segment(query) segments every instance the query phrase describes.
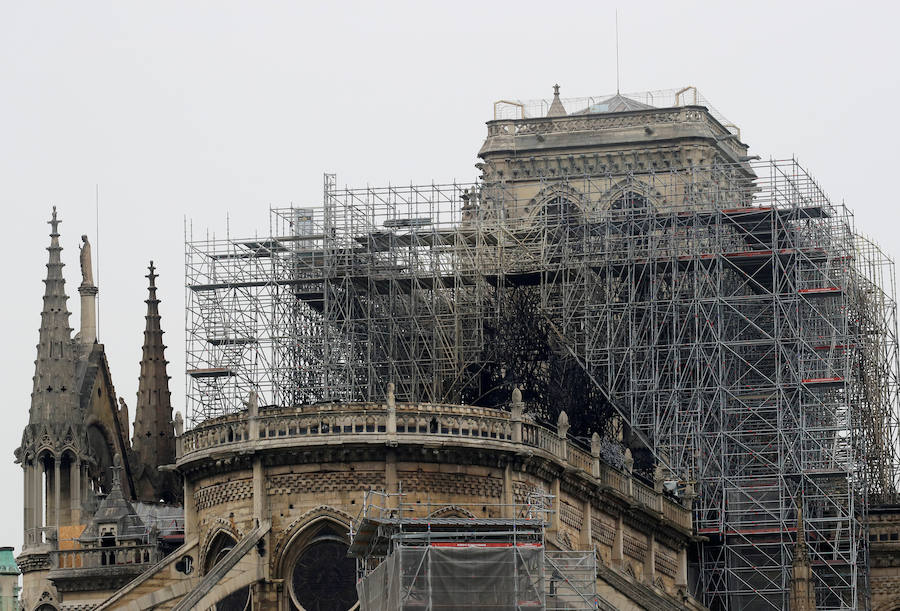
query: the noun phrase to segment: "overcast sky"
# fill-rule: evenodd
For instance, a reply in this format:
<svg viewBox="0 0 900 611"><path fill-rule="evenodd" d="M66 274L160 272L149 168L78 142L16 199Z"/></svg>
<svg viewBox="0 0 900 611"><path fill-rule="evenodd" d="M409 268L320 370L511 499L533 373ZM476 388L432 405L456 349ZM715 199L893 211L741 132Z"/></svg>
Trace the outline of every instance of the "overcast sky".
<svg viewBox="0 0 900 611"><path fill-rule="evenodd" d="M184 222L193 223L195 236L209 230L223 236L228 215L233 236L267 230L269 205L320 204L323 172L337 172L339 184L356 185L474 179L476 158L495 99L547 97L557 81L564 97L598 95L616 90L614 4L567 2L314 3L291 2L25 2L2 0L0 4L0 205L3 233L3 349L0 353L4 424L0 430L0 476L7 492L0 510L0 545L22 546L22 471L12 460L27 421L47 255L49 207L58 205L73 327L78 328L79 236L87 232L99 257L100 339L106 346L116 389L134 411L145 308L147 262L156 261L174 407L184 410ZM899 99L897 10L890 4L643 2L619 9L622 91L696 86L728 118L739 125L753 155L799 158L836 202L844 199L857 213L858 229L883 243L892 257L899 253L900 214L893 191L900 124L892 112ZM95 187L101 191L99 237L95 226Z"/></svg>

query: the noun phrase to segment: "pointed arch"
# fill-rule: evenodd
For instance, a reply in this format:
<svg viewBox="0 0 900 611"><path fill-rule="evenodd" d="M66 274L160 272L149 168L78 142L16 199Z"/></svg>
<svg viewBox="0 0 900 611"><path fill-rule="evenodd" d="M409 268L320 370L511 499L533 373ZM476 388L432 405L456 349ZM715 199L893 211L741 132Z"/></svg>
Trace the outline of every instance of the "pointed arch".
<svg viewBox="0 0 900 611"><path fill-rule="evenodd" d="M214 557L216 552L214 545L220 544L224 537L231 538L235 543L244 537L243 533L231 522L221 518L217 518L212 523L205 536L204 541L200 548L199 563L201 574L205 574L212 565L209 560Z"/></svg>
<svg viewBox="0 0 900 611"><path fill-rule="evenodd" d="M289 599L291 609L317 608L328 609L349 609L356 604L357 598L355 586L356 576L355 561L347 556L351 516L330 506L319 506L299 517L288 527L275 546L273 574L284 580L286 593ZM323 582L322 576L325 572L329 577ZM321 586L327 581L327 589Z"/></svg>
<svg viewBox="0 0 900 611"><path fill-rule="evenodd" d="M649 212L656 210L661 196L659 192L654 193L650 186L633 177L626 177L616 182L601 195L599 202L601 208L608 210Z"/></svg>
<svg viewBox="0 0 900 611"><path fill-rule="evenodd" d="M567 183L555 182L541 189L528 203L525 209L525 216L534 219L541 219L546 225L558 225L582 222L586 214L586 203L582 193Z"/></svg>
<svg viewBox="0 0 900 611"><path fill-rule="evenodd" d="M451 517L470 518L475 518L475 516L472 512L465 508L457 505L450 505L439 508L428 515L429 518L447 518Z"/></svg>

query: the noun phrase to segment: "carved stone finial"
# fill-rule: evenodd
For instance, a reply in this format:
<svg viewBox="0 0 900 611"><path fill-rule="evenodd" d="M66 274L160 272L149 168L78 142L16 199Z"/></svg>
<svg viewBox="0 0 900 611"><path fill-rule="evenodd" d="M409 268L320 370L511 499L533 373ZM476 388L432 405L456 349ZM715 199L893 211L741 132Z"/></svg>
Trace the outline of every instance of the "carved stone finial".
<svg viewBox="0 0 900 611"><path fill-rule="evenodd" d="M557 428L558 436L563 439L567 437L567 434L570 427L568 417L566 411L560 411L557 422Z"/></svg>
<svg viewBox="0 0 900 611"><path fill-rule="evenodd" d="M522 400L522 394L520 389L516 385L511 394L510 411L511 421L520 423L523 421L524 413L524 404Z"/></svg>
<svg viewBox="0 0 900 611"><path fill-rule="evenodd" d="M395 396L395 385L393 382L389 382L387 386L386 401L387 405L389 409L395 409L396 405Z"/></svg>
<svg viewBox="0 0 900 611"><path fill-rule="evenodd" d="M148 266L149 274L146 276L149 280L151 290L156 287L155 281L158 276L155 272L155 267L154 263L151 259Z"/></svg>
<svg viewBox="0 0 900 611"><path fill-rule="evenodd" d="M123 469L122 464L122 459L120 454L116 453L113 458L113 463L111 467L112 475L112 488L118 488L120 485L120 471Z"/></svg>
<svg viewBox="0 0 900 611"><path fill-rule="evenodd" d="M91 254L91 246L87 235L82 235L81 238L83 244L80 248L80 260L82 275L82 286L93 286L94 284L93 280Z"/></svg>
<svg viewBox="0 0 900 611"><path fill-rule="evenodd" d="M51 237L58 237L58 225L61 221L58 220L57 215L57 209L55 205L52 208L52 215L51 220L47 223L51 225Z"/></svg>
<svg viewBox="0 0 900 611"><path fill-rule="evenodd" d="M247 403L248 407L248 414L250 417L254 417L258 415L258 411L259 407L258 402L258 393L254 390L250 391L249 399Z"/></svg>
<svg viewBox="0 0 900 611"><path fill-rule="evenodd" d="M663 467L661 462L658 462L655 467L654 472L654 489L658 492L662 492L665 479L665 471Z"/></svg>
<svg viewBox="0 0 900 611"><path fill-rule="evenodd" d="M559 84L554 85L554 96L547 113L547 117L559 117L566 116L567 113L559 97Z"/></svg>
<svg viewBox="0 0 900 611"><path fill-rule="evenodd" d="M601 450L601 439L598 433L594 432L591 436L591 453L593 457L599 457Z"/></svg>
<svg viewBox="0 0 900 611"><path fill-rule="evenodd" d="M634 461L631 449L626 447L624 454L624 464L626 472L630 474L632 473L634 465Z"/></svg>
<svg viewBox="0 0 900 611"><path fill-rule="evenodd" d="M176 437L182 436L184 429L184 423L183 418L180 411L176 411L173 423Z"/></svg>

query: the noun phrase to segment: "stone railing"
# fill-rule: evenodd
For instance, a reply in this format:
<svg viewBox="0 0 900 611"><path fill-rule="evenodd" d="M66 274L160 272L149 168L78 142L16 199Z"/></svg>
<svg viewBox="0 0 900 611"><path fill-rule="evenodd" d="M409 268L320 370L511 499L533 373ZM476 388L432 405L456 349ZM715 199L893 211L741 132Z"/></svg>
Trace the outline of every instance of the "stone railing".
<svg viewBox="0 0 900 611"><path fill-rule="evenodd" d="M47 544L55 544L57 537L57 532L55 527L42 527L38 528L28 529L24 531L23 549L31 547L38 547Z"/></svg>
<svg viewBox="0 0 900 611"><path fill-rule="evenodd" d="M156 545L135 545L129 546L103 547L90 549L56 550L51 552L51 570L83 569L108 568L114 566L130 566L155 564L161 557Z"/></svg>
<svg viewBox="0 0 900 611"><path fill-rule="evenodd" d="M308 445L369 442L376 443L414 441L440 442L454 439L461 443L495 442L531 451L537 450L572 469L597 480L598 484L625 496L685 528L691 528L691 510L658 492L630 475L601 461L599 453L587 451L560 432L526 419L515 408L512 412L480 407L439 404L398 404L352 403L316 405L293 408L261 409L255 418L244 412L207 421L181 435L178 440L179 463L188 462L219 450L245 450L249 444L256 449L275 448L285 444Z"/></svg>
<svg viewBox="0 0 900 611"><path fill-rule="evenodd" d="M251 433L252 419L243 414L231 415L204 423L180 436L182 455L243 441L288 438L324 438L345 435L386 435L388 427L388 407L382 404L337 404L289 409L263 410L255 420L257 435ZM428 404L418 404L413 408L401 405L396 408L395 424L397 435L435 435L508 441L512 440L512 430L508 413L486 408Z"/></svg>
<svg viewBox="0 0 900 611"><path fill-rule="evenodd" d="M488 137L535 135L545 135L555 133L567 133L591 131L618 130L623 128L682 123L704 124L712 133L727 137L732 133L708 112L697 106L679 107L632 114L604 113L571 115L559 117L540 117L521 119L501 119L488 122ZM730 139L720 141L738 157L747 153L740 145L736 144Z"/></svg>

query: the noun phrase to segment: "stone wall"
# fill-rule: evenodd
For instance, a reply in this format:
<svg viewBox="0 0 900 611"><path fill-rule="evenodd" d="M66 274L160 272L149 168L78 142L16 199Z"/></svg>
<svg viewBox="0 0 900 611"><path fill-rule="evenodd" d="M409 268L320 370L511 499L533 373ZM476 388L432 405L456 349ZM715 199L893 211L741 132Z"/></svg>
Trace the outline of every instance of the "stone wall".
<svg viewBox="0 0 900 611"><path fill-rule="evenodd" d="M405 427L396 433L391 416L371 405L329 406L317 413L267 410L265 425L244 413L209 422L179 438L179 468L186 477L186 536L199 540L197 567L208 567L220 532L238 541L261 522L271 520L271 529L263 545L269 578L253 587L253 595L287 609L291 568L316 531L325 525L349 538L350 525L361 509L366 491L404 492L404 507L417 516L438 515L502 517L513 504L524 504L533 493L553 494L554 507L546 538L548 549L596 549L602 564L612 567L629 579L673 596L684 583L685 548L691 538L690 513L678 502L663 496L627 474L600 463L599 458L553 431L514 420L505 412L454 406L424 406L418 416L419 405L396 406L405 421L433 420L439 426ZM357 430L352 413L361 420L385 423Z"/></svg>

